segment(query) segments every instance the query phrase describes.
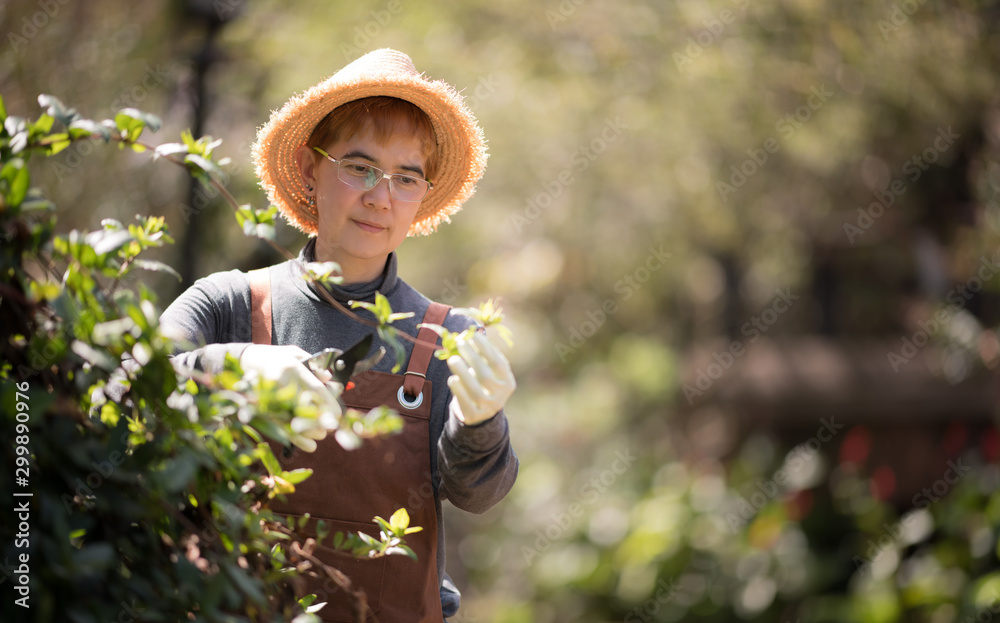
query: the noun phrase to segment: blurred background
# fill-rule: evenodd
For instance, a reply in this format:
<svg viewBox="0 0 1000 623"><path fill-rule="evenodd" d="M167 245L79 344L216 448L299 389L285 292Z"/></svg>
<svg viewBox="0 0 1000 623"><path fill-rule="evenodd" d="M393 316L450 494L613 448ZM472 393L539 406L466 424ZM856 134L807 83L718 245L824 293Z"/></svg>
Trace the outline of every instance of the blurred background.
<svg viewBox="0 0 1000 623"><path fill-rule="evenodd" d="M217 153L231 157L226 186L242 202L267 205L249 164L249 144L271 110L369 50L388 46L408 52L418 69L461 88L487 134L491 156L486 176L464 210L433 236L406 241L400 250L402 277L431 298L463 307L500 295L517 345L509 352L520 387L507 411L522 473L507 500L481 517L449 511L449 570L464 593L460 622L678 621L988 621L1000 615L1000 436L997 431L1000 300L1000 2L903 0L844 3L827 0L595 1L377 0L373 2L244 0L8 0L0 4L0 90L10 115L37 116L37 94L52 93L90 118L105 118L130 105L161 116L165 126L148 143L173 142L184 128L225 139ZM101 145L77 144L56 157L32 163L34 179L60 207L60 229L95 229L103 219L163 214L178 243L159 255L183 274L184 282L149 275L163 308L196 278L227 268L251 269L281 260L269 247L244 237L227 206L173 166ZM297 253L305 239L282 225L278 242Z"/></svg>

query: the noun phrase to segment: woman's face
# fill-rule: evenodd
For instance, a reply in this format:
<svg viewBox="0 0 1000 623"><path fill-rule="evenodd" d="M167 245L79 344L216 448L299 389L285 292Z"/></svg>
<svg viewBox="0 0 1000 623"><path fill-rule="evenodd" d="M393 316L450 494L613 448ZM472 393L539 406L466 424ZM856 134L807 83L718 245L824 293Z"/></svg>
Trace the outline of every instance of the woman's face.
<svg viewBox="0 0 1000 623"><path fill-rule="evenodd" d="M389 180L383 179L370 190L357 190L338 179L338 165L307 147L302 147L308 152L299 156L300 169L306 182L315 188L318 223L316 259L320 261L335 261L340 264L347 284L373 280L381 274L388 256L403 242L420 206L420 201L403 201L393 198L389 191ZM378 143L370 126L350 138L321 147L336 160L347 159L373 165L390 175L397 173L426 179L426 164L421 141L412 133L395 133L384 143Z"/></svg>

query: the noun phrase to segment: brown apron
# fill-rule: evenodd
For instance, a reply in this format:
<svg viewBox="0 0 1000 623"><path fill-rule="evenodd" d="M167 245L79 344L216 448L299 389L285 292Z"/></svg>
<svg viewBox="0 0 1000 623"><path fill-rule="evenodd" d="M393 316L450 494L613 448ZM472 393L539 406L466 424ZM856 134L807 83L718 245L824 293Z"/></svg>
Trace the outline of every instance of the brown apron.
<svg viewBox="0 0 1000 623"><path fill-rule="evenodd" d="M421 329L404 375L370 371L354 376L354 387L341 396L346 406L365 411L384 404L397 411L405 421L403 431L397 435L367 440L357 450L345 451L330 434L312 454L296 450L290 455L275 444L271 444L285 471L306 467L313 469L313 475L297 486L285 503L272 503L272 511L297 517L309 512L311 518L305 532L314 536L315 522L321 518L332 531L366 532L378 539L379 530L373 519L377 515L387 520L398 508L406 508L413 526L423 527L422 531L406 536L406 542L418 556L416 561L401 554L375 559L361 560L317 550L314 555L348 575L356 589L364 589L371 615L365 620L384 623L443 622L436 562L438 529L431 474L429 431L432 383L425 376L433 351L438 336L430 329ZM317 614L325 622L354 623L351 600L332 581L307 578L305 594L316 593L316 603L328 603ZM270 282L267 269L249 272L251 284L253 342L271 344ZM433 302L422 319L424 323L442 324L450 308Z"/></svg>

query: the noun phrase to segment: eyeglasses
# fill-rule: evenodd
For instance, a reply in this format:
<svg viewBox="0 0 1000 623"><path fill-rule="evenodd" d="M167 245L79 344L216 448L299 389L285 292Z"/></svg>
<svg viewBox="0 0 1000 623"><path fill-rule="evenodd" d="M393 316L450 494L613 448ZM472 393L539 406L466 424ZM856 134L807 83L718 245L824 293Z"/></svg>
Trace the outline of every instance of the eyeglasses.
<svg viewBox="0 0 1000 623"><path fill-rule="evenodd" d="M338 166L338 176L339 180L351 187L360 190L371 190L384 178L389 180L389 192L392 197L401 201L414 202L422 200L427 193L434 186L428 180L403 174L387 174L382 170L374 166L361 162L345 159L335 159L318 146L312 148Z"/></svg>

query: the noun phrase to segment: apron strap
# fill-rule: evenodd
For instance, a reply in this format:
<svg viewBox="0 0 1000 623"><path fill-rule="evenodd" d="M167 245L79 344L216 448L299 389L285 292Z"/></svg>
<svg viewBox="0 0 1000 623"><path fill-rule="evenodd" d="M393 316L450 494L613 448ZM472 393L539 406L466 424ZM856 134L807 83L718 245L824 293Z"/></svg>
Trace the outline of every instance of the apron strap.
<svg viewBox="0 0 1000 623"><path fill-rule="evenodd" d="M412 350L407 369L404 374L403 391L410 396L417 396L421 392L429 364L439 337L432 329L425 327L420 329L417 337L417 341ZM451 307L437 302L431 302L425 313L422 323L442 325Z"/></svg>
<svg viewBox="0 0 1000 623"><path fill-rule="evenodd" d="M250 285L251 305L251 321L252 343L270 345L272 341L272 314L270 277L268 267L249 271L248 276Z"/></svg>

